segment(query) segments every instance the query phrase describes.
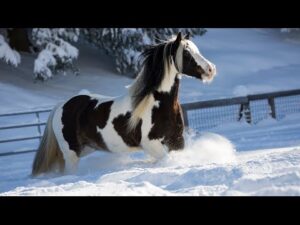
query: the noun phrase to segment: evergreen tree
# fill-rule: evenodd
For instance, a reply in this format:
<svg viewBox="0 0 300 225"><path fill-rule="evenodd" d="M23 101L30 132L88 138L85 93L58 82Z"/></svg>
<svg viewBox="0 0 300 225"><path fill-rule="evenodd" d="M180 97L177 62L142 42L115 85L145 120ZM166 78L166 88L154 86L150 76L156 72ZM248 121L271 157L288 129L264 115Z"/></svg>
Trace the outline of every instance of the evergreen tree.
<svg viewBox="0 0 300 225"><path fill-rule="evenodd" d="M0 29L0 59L4 60L7 63L16 67L18 66L21 61L21 58L19 53L10 47L8 37L8 29Z"/></svg>
<svg viewBox="0 0 300 225"><path fill-rule="evenodd" d="M44 28L36 28L32 30L32 39L35 45L40 51L38 56L34 64L34 70L35 78L38 79L45 80L51 77L55 74L59 72L66 72L66 70L71 69L76 74L80 71L74 66L73 62L78 56L79 52L77 48L70 44L70 42L77 42L78 40L80 30L77 28L56 28L52 29Z"/></svg>

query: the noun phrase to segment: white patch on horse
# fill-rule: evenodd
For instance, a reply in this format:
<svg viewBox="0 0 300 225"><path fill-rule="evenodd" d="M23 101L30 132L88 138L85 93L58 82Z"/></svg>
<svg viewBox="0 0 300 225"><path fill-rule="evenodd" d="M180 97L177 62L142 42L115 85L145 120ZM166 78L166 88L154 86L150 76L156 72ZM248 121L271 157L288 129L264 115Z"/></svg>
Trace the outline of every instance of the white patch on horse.
<svg viewBox="0 0 300 225"><path fill-rule="evenodd" d="M101 130L98 126L97 128L97 132L99 132L103 138L104 141L106 145L111 152L127 152L134 151L138 148L128 146L123 140L122 138L115 129L113 124L112 121L117 117L120 115L125 115L127 112L132 110L131 107L131 102L129 96L121 96L123 97L116 98L112 104L110 113L106 126L102 129Z"/></svg>
<svg viewBox="0 0 300 225"><path fill-rule="evenodd" d="M144 151L154 158L156 159L160 159L166 156L168 152L167 147L162 144L161 141L164 139L162 138L153 140L149 140L147 137L146 139L144 139L142 143L142 148L143 146Z"/></svg>
<svg viewBox="0 0 300 225"><path fill-rule="evenodd" d="M147 153L156 159L158 159L164 157L167 151L166 148L161 142L164 138L158 139L150 140L148 136L151 130L154 125L154 123L152 123L152 116L153 108L156 107L158 108L160 103L159 101L155 101L153 94L151 94L149 100L150 98L150 103L147 107L147 109L144 114L143 116L142 131L142 136L141 145L145 151Z"/></svg>

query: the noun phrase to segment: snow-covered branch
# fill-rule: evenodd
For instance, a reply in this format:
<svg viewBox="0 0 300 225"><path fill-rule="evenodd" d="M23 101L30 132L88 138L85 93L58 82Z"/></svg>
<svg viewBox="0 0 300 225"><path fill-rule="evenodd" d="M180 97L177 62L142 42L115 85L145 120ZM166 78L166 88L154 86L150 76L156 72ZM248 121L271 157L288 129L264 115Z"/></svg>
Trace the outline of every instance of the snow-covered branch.
<svg viewBox="0 0 300 225"><path fill-rule="evenodd" d="M35 62L34 69L35 78L38 79L45 80L52 77L54 72L55 73L62 71L64 72L68 69L73 69L71 70L76 73L79 71L73 66L73 61L78 58L79 50L67 41L71 41L75 42L78 41L79 29L70 29L60 28L56 29L38 28L32 30L33 39L35 43L41 50Z"/></svg>
<svg viewBox="0 0 300 225"><path fill-rule="evenodd" d="M20 54L16 51L12 49L11 48L7 43L2 35L0 33L0 59L4 60L7 63L16 67L17 67L21 60Z"/></svg>

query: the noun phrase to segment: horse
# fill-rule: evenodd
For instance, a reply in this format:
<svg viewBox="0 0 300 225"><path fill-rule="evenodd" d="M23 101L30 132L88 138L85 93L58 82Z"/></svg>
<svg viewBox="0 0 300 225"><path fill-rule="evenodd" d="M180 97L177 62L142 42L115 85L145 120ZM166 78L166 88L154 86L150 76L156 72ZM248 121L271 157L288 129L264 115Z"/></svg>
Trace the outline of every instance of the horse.
<svg viewBox="0 0 300 225"><path fill-rule="evenodd" d="M182 74L202 80L204 83L212 81L216 73L216 66L205 58L194 43L189 39L189 33L183 36L180 31L177 36L149 46L140 54L143 58L141 69L133 83L129 86L126 94L118 97L106 97L95 94L79 94L62 103L56 105L49 115L43 136L33 162L32 171L32 177L58 169L60 173L70 173L75 172L80 158L96 150L112 152L130 152L142 149L151 157L159 160L171 151L184 149L185 143L183 135L184 129L184 123L182 111L178 98L179 85Z"/></svg>

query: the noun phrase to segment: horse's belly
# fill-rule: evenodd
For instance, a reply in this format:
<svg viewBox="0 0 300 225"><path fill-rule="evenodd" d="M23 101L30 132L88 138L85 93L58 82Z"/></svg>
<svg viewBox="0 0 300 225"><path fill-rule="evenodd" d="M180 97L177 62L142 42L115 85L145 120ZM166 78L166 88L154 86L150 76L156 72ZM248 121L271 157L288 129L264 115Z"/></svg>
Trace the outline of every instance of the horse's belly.
<svg viewBox="0 0 300 225"><path fill-rule="evenodd" d="M130 146L125 143L120 135L114 130L109 127L108 127L100 131L103 137L105 143L109 151L117 153L128 152L136 151L140 149L140 147L138 146Z"/></svg>
<svg viewBox="0 0 300 225"><path fill-rule="evenodd" d="M97 130L101 135L105 144L109 151L114 152L130 152L139 150L140 142L140 140L136 140L135 136L133 135L124 135L124 134L117 131L114 126L112 122L110 121L104 129L101 129L97 128Z"/></svg>

